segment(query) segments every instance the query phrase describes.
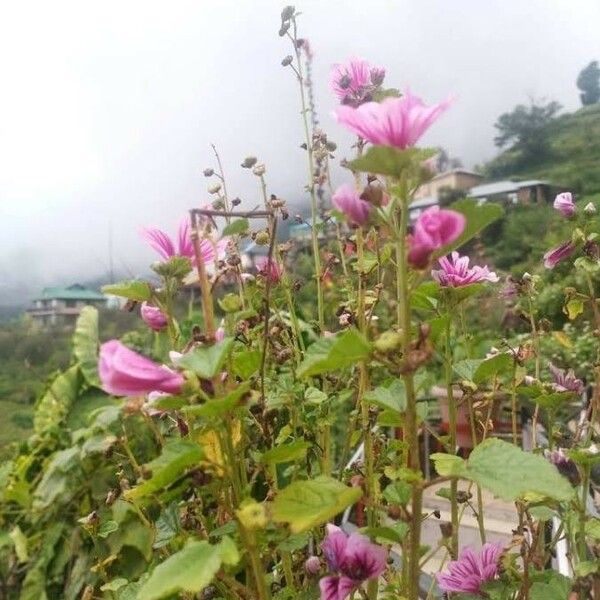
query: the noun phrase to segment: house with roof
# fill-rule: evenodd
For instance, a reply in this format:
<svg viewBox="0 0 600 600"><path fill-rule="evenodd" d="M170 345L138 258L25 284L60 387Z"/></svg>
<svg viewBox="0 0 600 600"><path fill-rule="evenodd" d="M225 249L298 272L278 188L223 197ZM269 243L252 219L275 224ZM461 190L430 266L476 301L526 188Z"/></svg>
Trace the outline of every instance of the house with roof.
<svg viewBox="0 0 600 600"><path fill-rule="evenodd" d="M520 181L504 180L475 186L469 190L468 196L483 202L492 201L507 204L540 204L550 202L559 189L548 181L540 180L530 180Z"/></svg>
<svg viewBox="0 0 600 600"><path fill-rule="evenodd" d="M44 288L40 296L34 299L33 306L26 311L34 322L42 326L73 326L83 307L90 305L100 308L107 306L108 296L79 284L74 284L67 287L52 287Z"/></svg>

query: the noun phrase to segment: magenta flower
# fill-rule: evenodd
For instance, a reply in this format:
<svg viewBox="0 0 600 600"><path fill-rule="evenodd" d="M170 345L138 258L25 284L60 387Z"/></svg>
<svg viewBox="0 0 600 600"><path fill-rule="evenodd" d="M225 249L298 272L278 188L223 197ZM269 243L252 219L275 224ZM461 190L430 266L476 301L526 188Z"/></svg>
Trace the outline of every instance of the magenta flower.
<svg viewBox="0 0 600 600"><path fill-rule="evenodd" d="M142 229L141 235L149 244L165 261L175 256L188 257L195 265L195 255L194 248L191 237L190 225L188 219L183 219L180 224L178 230L177 239L174 241L162 230L155 228ZM220 258L224 255L228 240L224 238L215 243L209 239L200 239L200 245L201 255L205 264L214 262L216 258Z"/></svg>
<svg viewBox="0 0 600 600"><path fill-rule="evenodd" d="M487 281L495 283L500 280L495 272L491 272L487 266L482 267L476 265L469 268L469 257L465 256L461 256L455 251L451 253L451 257L443 257L438 260L441 270L433 270L431 272L433 279L445 287L460 287L476 283Z"/></svg>
<svg viewBox="0 0 600 600"><path fill-rule="evenodd" d="M133 396L144 395L156 391L172 394L179 393L184 382L183 376L129 349L117 340L111 340L101 345L100 352L98 370L103 389L108 393L118 396Z"/></svg>
<svg viewBox="0 0 600 600"><path fill-rule="evenodd" d="M143 321L154 331L160 331L166 327L168 323L167 317L165 315L158 307L151 305L144 301L141 306L140 313Z"/></svg>
<svg viewBox="0 0 600 600"><path fill-rule="evenodd" d="M334 64L331 71L330 85L333 92L343 104L357 106L370 99L372 91L383 82L385 75L385 69L378 67L371 67L367 60L356 58L351 58L347 64Z"/></svg>
<svg viewBox="0 0 600 600"><path fill-rule="evenodd" d="M573 369L566 371L558 368L551 363L548 363L548 367L554 379L553 386L555 390L560 392L567 391L575 392L580 395L584 392L584 385L583 381L575 377Z"/></svg>
<svg viewBox="0 0 600 600"><path fill-rule="evenodd" d="M478 555L470 548L464 548L458 560L448 563L448 573L438 573L436 576L438 584L443 591L450 592L477 594L481 591L481 585L497 577L498 571L498 563L502 550L502 545L498 543L485 543Z"/></svg>
<svg viewBox="0 0 600 600"><path fill-rule="evenodd" d="M362 225L367 222L372 206L367 202L361 199L354 187L348 184L343 184L337 188L336 192L332 195L332 202L337 209L344 213L350 222L356 225Z"/></svg>
<svg viewBox="0 0 600 600"><path fill-rule="evenodd" d="M576 208L571 193L566 192L557 195L555 199L553 204L554 208L560 212L563 216L568 218L572 217L575 213Z"/></svg>
<svg viewBox="0 0 600 600"><path fill-rule="evenodd" d="M362 585L366 580L379 577L386 567L388 553L386 549L373 543L366 537L357 533L353 533L349 536L338 527L330 524L327 527L327 535L322 545L323 553L331 573L336 573L322 578L319 583L321 594L321 600L343 600Z"/></svg>
<svg viewBox="0 0 600 600"><path fill-rule="evenodd" d="M433 206L420 214L414 225L412 234L409 238L409 249L408 260L414 267L421 268L426 267L430 256L434 251L455 241L463 233L466 223L464 215L453 210L441 209L437 206Z"/></svg>
<svg viewBox="0 0 600 600"><path fill-rule="evenodd" d="M401 98L389 98L380 103L368 102L356 108L349 106L339 106L334 112L334 118L340 123L361 137L377 145L391 146L402 149L414 146L420 138L426 131L450 105L450 99L432 106L426 106L421 99L407 91Z"/></svg>
<svg viewBox="0 0 600 600"><path fill-rule="evenodd" d="M567 258L575 251L575 246L571 241L565 242L543 254L544 262L544 266L549 269L553 269L558 263Z"/></svg>
<svg viewBox="0 0 600 600"><path fill-rule="evenodd" d="M256 266L258 273L267 279L272 283L278 283L283 275L283 266L276 261L267 257L262 257L256 260Z"/></svg>

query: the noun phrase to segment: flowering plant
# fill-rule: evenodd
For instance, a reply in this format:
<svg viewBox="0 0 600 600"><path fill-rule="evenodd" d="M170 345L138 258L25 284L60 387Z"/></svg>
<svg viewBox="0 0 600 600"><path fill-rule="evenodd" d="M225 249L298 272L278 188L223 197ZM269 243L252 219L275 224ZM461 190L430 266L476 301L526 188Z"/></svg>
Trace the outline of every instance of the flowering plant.
<svg viewBox="0 0 600 600"><path fill-rule="evenodd" d="M339 101L334 120L357 136L337 192L330 171L337 147L316 125L311 74L312 48L297 32L298 13L290 6L282 11L280 31L293 50L281 63L293 70L301 101L311 218L297 217L310 233L310 240L278 240L278 226L290 217L287 203L269 188L267 166L251 155L240 164L254 180L263 206L248 210L230 195L220 158L203 172L210 181L211 204L190 210L174 241L160 229L145 230L143 236L159 256L153 281L127 281L105 287L106 292L125 298L132 311L140 304L140 331L121 340L99 341L96 310L82 312L74 337L74 364L53 380L36 406L35 435L1 474L6 490L1 500L3 523L10 523L8 573L5 588L19 588L20 598L217 598L238 600L431 598L562 599L572 592L598 598L598 519L588 513L590 482L598 457L598 391L568 438L555 419L559 408L578 400L585 386L568 365L543 362L541 343L545 330L535 308L536 279L529 276L512 283L529 331L518 348L505 340L489 353L471 347L467 317L495 287L499 275L457 251L503 214L502 207L465 200L417 213L412 206L415 191L432 176L427 164L434 152L416 145L450 106L448 101L430 106L412 93L383 88L385 70L358 59L334 67L332 89ZM543 258L549 267L578 253L573 266L585 275L587 291L569 290L565 308L576 316L588 308L600 333L600 311L594 292L599 263L595 234L588 230L570 196L562 195L555 206L574 226L572 239ZM515 523L501 542L491 542L487 513L492 496L506 503ZM297 264L310 261L311 273L304 285L313 302L301 305ZM554 570L550 561L560 545L567 545L567 563ZM466 520L473 521L478 548L465 547ZM249 265L242 249L250 241L264 255ZM508 414L507 441L500 439L499 402ZM526 426L520 425L520 404L534 407ZM439 416L433 396L441 388ZM588 380L600 379L597 365Z"/></svg>

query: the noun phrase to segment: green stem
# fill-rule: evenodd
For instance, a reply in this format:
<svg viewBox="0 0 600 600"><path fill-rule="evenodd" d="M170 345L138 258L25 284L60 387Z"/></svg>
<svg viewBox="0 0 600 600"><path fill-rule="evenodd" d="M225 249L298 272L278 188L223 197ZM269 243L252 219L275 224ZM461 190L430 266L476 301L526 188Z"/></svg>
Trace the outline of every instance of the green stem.
<svg viewBox="0 0 600 600"><path fill-rule="evenodd" d="M579 513L579 521L578 542L577 546L578 550L578 557L580 563L586 560L587 556L586 533L585 534L587 515L587 500L589 492L590 472L590 467L584 465L582 481L582 486Z"/></svg>
<svg viewBox="0 0 600 600"><path fill-rule="evenodd" d="M486 537L484 521L484 509L481 486L477 485L476 487L477 497L477 514L476 514L481 541L482 545L486 543ZM474 414L472 397L469 394L468 400L469 414L473 447L476 447L477 443L477 437ZM492 397L492 402L494 401Z"/></svg>
<svg viewBox="0 0 600 600"><path fill-rule="evenodd" d="M445 377L447 398L449 414L449 452L454 455L457 447L457 411L453 396L453 383L451 333L451 320L449 316L446 327L445 362ZM457 500L458 484L458 480L454 477L450 483L451 523L452 527L451 544L450 548L452 559L458 558L458 543L459 545L458 532L459 525L458 518L458 504Z"/></svg>
<svg viewBox="0 0 600 600"><path fill-rule="evenodd" d="M408 224L408 195L403 191L400 201L400 225L397 241L397 275L399 283L398 291L401 302L398 313L403 340L403 356L405 360L411 349L411 320L410 297L408 282L408 267L406 247L406 240ZM419 600L419 585L420 569L419 565L422 510L422 486L418 483L414 483L412 491L412 508L410 538L408 558L408 600ZM410 468L417 473L421 471L419 447L417 407L414 385L413 373L409 371L403 375L406 391L407 405L406 409L405 442L410 450L409 461Z"/></svg>
<svg viewBox="0 0 600 600"><path fill-rule="evenodd" d="M318 207L314 181L314 174L315 170L313 152L313 144L308 121L308 112L306 100L301 56L300 53L300 48L297 43L297 26L294 18L293 23L293 36L290 36L293 44L296 57L297 67L297 77L299 85L301 105L301 112L305 136L305 142L307 146L308 166L308 189L310 194L311 204L311 238L317 288L318 320L321 335L325 329L324 308L322 281L322 269L319 251L317 224Z"/></svg>

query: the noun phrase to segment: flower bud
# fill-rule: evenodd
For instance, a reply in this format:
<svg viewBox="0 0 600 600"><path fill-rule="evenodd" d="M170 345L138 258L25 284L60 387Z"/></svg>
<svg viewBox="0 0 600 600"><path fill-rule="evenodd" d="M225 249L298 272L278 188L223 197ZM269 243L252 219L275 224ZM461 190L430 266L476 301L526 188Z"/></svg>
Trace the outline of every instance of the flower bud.
<svg viewBox="0 0 600 600"><path fill-rule="evenodd" d="M207 188L210 194L216 194L220 191L221 187L221 185L220 183L216 183L211 185Z"/></svg>
<svg viewBox="0 0 600 600"><path fill-rule="evenodd" d="M265 174L266 170L266 169L265 165L261 163L262 164L258 164L252 169L253 174L257 176L261 176Z"/></svg>
<svg viewBox="0 0 600 600"><path fill-rule="evenodd" d="M263 230L256 233L254 240L257 245L261 245L263 246L268 245L270 241L270 237L268 232L264 230Z"/></svg>
<svg viewBox="0 0 600 600"><path fill-rule="evenodd" d="M253 156L247 156L240 165L244 168L252 168L257 162L257 158Z"/></svg>
<svg viewBox="0 0 600 600"><path fill-rule="evenodd" d="M396 349L400 346L402 342L402 338L400 334L396 332L392 331L386 331L380 335L377 339L374 344L375 348L380 352L386 353L392 351Z"/></svg>
<svg viewBox="0 0 600 600"><path fill-rule="evenodd" d="M336 143L331 141L327 141L326 143L326 147L329 152L333 152L337 149L337 145Z"/></svg>
<svg viewBox="0 0 600 600"><path fill-rule="evenodd" d="M320 572L321 565L320 561L318 557L313 555L311 556L305 561L304 566L306 573L310 575L316 575Z"/></svg>
<svg viewBox="0 0 600 600"><path fill-rule="evenodd" d="M288 55L281 61L281 65L284 67L288 66L293 62L293 58L292 55Z"/></svg>
<svg viewBox="0 0 600 600"><path fill-rule="evenodd" d="M588 202L584 208L584 210L585 214L590 215L596 214L597 211L595 206L592 202Z"/></svg>
<svg viewBox="0 0 600 600"><path fill-rule="evenodd" d="M295 16L295 7L292 5L288 5L283 8L281 15L282 22L288 21L290 19Z"/></svg>
<svg viewBox="0 0 600 600"><path fill-rule="evenodd" d="M241 199L238 197L234 198L231 201L232 206L237 206L241 204Z"/></svg>
<svg viewBox="0 0 600 600"><path fill-rule="evenodd" d="M203 175L206 177L210 177L214 175L214 169L210 168L207 168L203 170Z"/></svg>
<svg viewBox="0 0 600 600"><path fill-rule="evenodd" d="M288 21L286 21L282 23L282 24L279 31L279 36L282 37L286 34L290 27L290 22Z"/></svg>

